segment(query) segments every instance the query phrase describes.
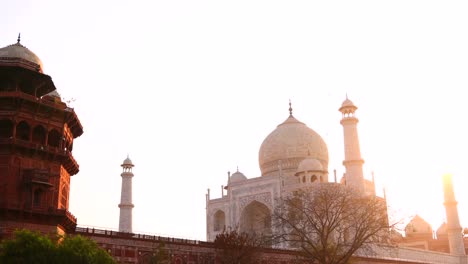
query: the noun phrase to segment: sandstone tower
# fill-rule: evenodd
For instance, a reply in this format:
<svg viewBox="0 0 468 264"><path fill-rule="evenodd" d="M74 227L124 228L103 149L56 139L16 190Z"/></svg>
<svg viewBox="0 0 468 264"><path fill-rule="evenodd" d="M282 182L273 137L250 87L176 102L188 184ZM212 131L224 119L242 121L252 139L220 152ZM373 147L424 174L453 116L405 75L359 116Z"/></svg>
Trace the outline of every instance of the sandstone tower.
<svg viewBox="0 0 468 264"><path fill-rule="evenodd" d="M76 225L76 218L68 211L69 205L70 177L78 173L80 167L72 154L75 139L83 134L83 128L75 111L62 101L50 76L43 73L43 63L35 54L20 43L20 36L16 43L0 49L0 232L0 236L7 237L17 228L25 228L37 230L46 233L62 233L74 232Z"/></svg>

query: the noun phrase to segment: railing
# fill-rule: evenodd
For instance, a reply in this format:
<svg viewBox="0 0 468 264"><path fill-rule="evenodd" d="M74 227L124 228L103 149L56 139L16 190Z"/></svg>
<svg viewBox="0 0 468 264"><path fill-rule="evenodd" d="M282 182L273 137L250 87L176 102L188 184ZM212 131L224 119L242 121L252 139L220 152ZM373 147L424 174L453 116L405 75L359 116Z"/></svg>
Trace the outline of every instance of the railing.
<svg viewBox="0 0 468 264"><path fill-rule="evenodd" d="M65 162L65 166L71 170L70 172L77 173L79 170L79 165L69 150L62 150L58 147L48 146L41 144L14 138L0 138L0 144L14 144L25 148L34 149L46 152L53 154L57 154L65 157L64 164Z"/></svg>
<svg viewBox="0 0 468 264"><path fill-rule="evenodd" d="M209 245L213 243L203 241L195 240L178 238L144 234L132 233L119 232L114 230L109 230L101 229L86 227L76 227L75 232L79 234L92 234L108 236L118 238L127 238L147 240L151 240L167 242L187 244L196 245Z"/></svg>
<svg viewBox="0 0 468 264"><path fill-rule="evenodd" d="M68 108L65 103L54 102L40 98L20 91L0 91L0 97L10 97L21 98L30 101L35 102L52 107L58 109L62 110L66 110Z"/></svg>

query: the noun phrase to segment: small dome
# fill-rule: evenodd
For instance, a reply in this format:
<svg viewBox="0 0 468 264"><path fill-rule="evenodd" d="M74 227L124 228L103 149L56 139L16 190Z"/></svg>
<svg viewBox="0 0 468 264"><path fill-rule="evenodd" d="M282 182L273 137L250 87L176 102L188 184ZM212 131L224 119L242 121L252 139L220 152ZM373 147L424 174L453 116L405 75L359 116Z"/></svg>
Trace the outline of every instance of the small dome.
<svg viewBox="0 0 468 264"><path fill-rule="evenodd" d="M343 101L342 106L343 107L355 106L353 102L347 98L345 99L347 100Z"/></svg>
<svg viewBox="0 0 468 264"><path fill-rule="evenodd" d="M59 98L61 98L61 95L56 91L58 90L52 90L54 91L50 92L44 96L49 96Z"/></svg>
<svg viewBox="0 0 468 264"><path fill-rule="evenodd" d="M444 221L444 223L442 223L440 227L437 229L436 233L438 237L440 236L447 235L448 233L447 229L447 225Z"/></svg>
<svg viewBox="0 0 468 264"><path fill-rule="evenodd" d="M340 108L339 107L339 111L344 112L350 112L350 109L352 113L353 112L357 109L357 105L356 107L353 102L346 97L346 98L343 102Z"/></svg>
<svg viewBox="0 0 468 264"><path fill-rule="evenodd" d="M405 230L406 235L421 234L432 234L432 229L431 225L418 215L415 215L411 221L406 225Z"/></svg>
<svg viewBox="0 0 468 264"><path fill-rule="evenodd" d="M237 171L231 175L230 180L231 183L235 182L244 181L242 180L247 180L246 176L242 173L238 171Z"/></svg>
<svg viewBox="0 0 468 264"><path fill-rule="evenodd" d="M123 162L122 166L132 166L132 167L134 166L130 158L129 157L128 155L127 157Z"/></svg>
<svg viewBox="0 0 468 264"><path fill-rule="evenodd" d="M311 171L322 171L323 169L323 167L320 161L316 159L312 158L305 158L299 165L297 171L297 173Z"/></svg>
<svg viewBox="0 0 468 264"><path fill-rule="evenodd" d="M18 42L14 44L1 48L0 49L0 60L3 59L22 59L35 64L39 67L37 70L42 73L43 71L43 65L41 61L38 56L31 51L20 43L19 39L18 37Z"/></svg>

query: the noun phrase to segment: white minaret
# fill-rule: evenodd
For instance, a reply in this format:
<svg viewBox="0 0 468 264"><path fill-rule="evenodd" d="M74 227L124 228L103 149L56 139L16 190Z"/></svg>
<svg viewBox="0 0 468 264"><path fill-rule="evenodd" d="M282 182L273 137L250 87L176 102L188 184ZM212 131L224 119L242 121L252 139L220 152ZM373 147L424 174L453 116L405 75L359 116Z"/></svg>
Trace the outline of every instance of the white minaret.
<svg viewBox="0 0 468 264"><path fill-rule="evenodd" d="M460 224L457 207L457 201L455 200L455 196L453 188L452 176L448 174L443 176L444 205L446 210L447 226L448 239L449 239L450 254L459 255L465 255L464 243L463 241L462 228Z"/></svg>
<svg viewBox="0 0 468 264"><path fill-rule="evenodd" d="M121 174L122 179L121 196L121 201L119 205L120 210L119 227L119 232L123 232L132 233L132 210L134 206L132 203L132 179L134 175L132 171L133 164L127 155L127 157L122 164L123 170Z"/></svg>
<svg viewBox="0 0 468 264"><path fill-rule="evenodd" d="M363 165L364 161L361 157L359 139L358 137L357 124L359 120L355 116L355 112L357 108L350 99L346 96L346 100L342 104L339 110L342 114L341 124L343 127L344 136L344 140L345 160L343 161L346 171L345 175L346 185L350 186L354 188L363 194L365 190L365 186L363 174Z"/></svg>

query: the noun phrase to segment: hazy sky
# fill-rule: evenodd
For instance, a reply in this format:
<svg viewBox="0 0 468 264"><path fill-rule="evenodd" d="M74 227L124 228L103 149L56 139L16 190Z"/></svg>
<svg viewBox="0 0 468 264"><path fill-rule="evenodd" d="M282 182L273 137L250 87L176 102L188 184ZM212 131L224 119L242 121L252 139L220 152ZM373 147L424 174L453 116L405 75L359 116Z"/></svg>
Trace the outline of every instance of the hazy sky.
<svg viewBox="0 0 468 264"><path fill-rule="evenodd" d="M468 1L271 1L171 0L167 1L29 1L5 0L0 11L0 47L13 44L21 31L21 43L36 53L43 61L45 74L51 75L60 95L72 103L84 127L84 134L74 141L74 155L80 166L80 172L72 178L70 211L77 216L79 225L118 229L122 163L128 152L135 165L133 183L133 231L205 240L205 193L209 187L213 198L221 196L221 185L226 185L227 171L235 172L237 166L249 178L260 176L258 150L264 138L288 117L288 99L292 100L295 117L319 133L328 144L330 156L330 172L336 169L340 177L344 171L342 164L344 153L339 108L347 93L358 107L359 133L366 177L374 170L379 192L385 185L392 212L406 216L418 213L437 228L445 218L444 214L441 178L444 173L453 173L462 224L468 227L468 193L462 189L468 184L467 156L468 144L467 108L468 68Z"/></svg>

